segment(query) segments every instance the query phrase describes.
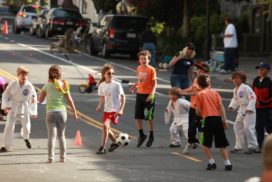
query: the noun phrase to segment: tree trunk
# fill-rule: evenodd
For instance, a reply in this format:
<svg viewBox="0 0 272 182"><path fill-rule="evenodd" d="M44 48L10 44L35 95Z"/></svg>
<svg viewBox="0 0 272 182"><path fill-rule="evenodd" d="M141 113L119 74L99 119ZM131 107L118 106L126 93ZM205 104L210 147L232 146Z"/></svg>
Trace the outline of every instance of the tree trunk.
<svg viewBox="0 0 272 182"><path fill-rule="evenodd" d="M62 6L62 8L67 9L78 11L79 11L79 8L78 7L74 5L72 0L64 0Z"/></svg>
<svg viewBox="0 0 272 182"><path fill-rule="evenodd" d="M182 30L182 37L185 38L188 36L189 32L189 22L188 7L188 0L184 0L183 15Z"/></svg>

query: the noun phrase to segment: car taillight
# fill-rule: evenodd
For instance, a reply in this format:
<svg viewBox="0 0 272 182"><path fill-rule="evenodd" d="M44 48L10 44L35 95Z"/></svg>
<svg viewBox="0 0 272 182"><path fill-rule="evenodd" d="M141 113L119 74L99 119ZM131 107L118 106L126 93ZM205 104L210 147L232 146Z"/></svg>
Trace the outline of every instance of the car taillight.
<svg viewBox="0 0 272 182"><path fill-rule="evenodd" d="M19 15L19 16L23 17L26 16L24 12L20 12Z"/></svg>
<svg viewBox="0 0 272 182"><path fill-rule="evenodd" d="M60 25L64 25L65 23L65 21L63 20L51 20L50 22L51 24Z"/></svg>
<svg viewBox="0 0 272 182"><path fill-rule="evenodd" d="M114 38L115 36L116 30L113 28L109 28L108 33L108 34L110 38Z"/></svg>

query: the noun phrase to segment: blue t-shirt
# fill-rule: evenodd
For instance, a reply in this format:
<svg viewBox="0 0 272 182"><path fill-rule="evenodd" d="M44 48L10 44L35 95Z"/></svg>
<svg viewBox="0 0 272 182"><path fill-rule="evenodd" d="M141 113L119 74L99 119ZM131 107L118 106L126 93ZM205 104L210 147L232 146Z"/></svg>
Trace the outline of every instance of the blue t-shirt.
<svg viewBox="0 0 272 182"><path fill-rule="evenodd" d="M188 59L184 58L179 60L178 60L174 66L173 67L172 74L175 75L188 75L188 71L191 66L193 65L193 61L192 59Z"/></svg>

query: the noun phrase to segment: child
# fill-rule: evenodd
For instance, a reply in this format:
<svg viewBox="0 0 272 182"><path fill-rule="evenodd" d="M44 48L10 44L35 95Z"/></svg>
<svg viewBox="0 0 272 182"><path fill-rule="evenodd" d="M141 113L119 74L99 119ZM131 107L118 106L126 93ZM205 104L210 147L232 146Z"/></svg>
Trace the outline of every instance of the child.
<svg viewBox="0 0 272 182"><path fill-rule="evenodd" d="M235 147L230 153L234 153L242 150L243 147L247 147L248 151L245 151L245 154L251 154L257 150L258 145L255 133L256 113L255 105L256 101L256 96L253 91L248 85L244 84L246 81L246 77L245 73L241 71L237 71L232 73L232 81L235 86L234 92L233 93L233 97L229 106L228 107L229 112L239 107L238 113L235 122L234 126L234 130L236 141Z"/></svg>
<svg viewBox="0 0 272 182"><path fill-rule="evenodd" d="M30 117L37 118L37 97L35 89L33 85L27 80L29 71L25 67L21 66L17 68L17 72L18 80L15 80L8 84L8 85L2 96L2 108L7 115L7 121L5 126L2 147L0 152L7 152L11 145L12 136L14 131L15 124L18 119L21 123L22 127L21 131L21 135L26 143L27 148L31 149L31 144L29 138L31 128Z"/></svg>
<svg viewBox="0 0 272 182"><path fill-rule="evenodd" d="M0 76L0 100L2 100L2 95L6 87L6 82L4 78ZM4 117L2 116L5 116L5 113L3 109L1 109L0 116L0 120L4 120Z"/></svg>
<svg viewBox="0 0 272 182"><path fill-rule="evenodd" d="M257 98L256 105L256 124L255 129L256 127L257 138L259 149L257 152L261 152L262 145L264 138L264 127L266 130L268 134L272 133L272 122L271 117L272 117L271 113L272 107L272 82L268 76L267 76L270 69L270 65L268 63L262 62L255 68L259 70L258 71L259 76L254 79L253 84L253 89L255 93Z"/></svg>
<svg viewBox="0 0 272 182"><path fill-rule="evenodd" d="M46 122L48 134L48 163L52 163L54 161L55 151L54 153L55 147L56 136L58 136L60 155L59 162L65 162L66 154L66 148L65 131L67 124L67 115L66 104L65 100L67 101L71 109L71 111L75 119L77 119L77 114L75 106L72 98L70 93L69 86L68 82L64 80L61 80L62 72L60 65L52 65L49 69L48 73L49 79L48 83L43 86L41 95L39 97L39 102L42 104L46 96Z"/></svg>
<svg viewBox="0 0 272 182"><path fill-rule="evenodd" d="M226 116L223 104L222 103L220 95L216 91L209 88L210 84L208 75L200 75L197 79L198 84L202 90L196 96L196 114L202 118L203 118L202 125L203 139L201 142L203 151L207 158L208 158L209 162L206 169L208 170L212 170L216 169L216 165L211 152L210 148L212 147L213 137L215 141L215 147L220 148L220 152L225 161L225 170L230 171L233 169L228 156L228 152L226 148L229 144L225 134L224 128L226 129L228 126L226 119Z"/></svg>
<svg viewBox="0 0 272 182"><path fill-rule="evenodd" d="M165 111L165 123L168 124L170 119L171 113L174 115L173 121L170 128L170 139L171 143L169 146L170 148L179 147L181 146L180 138L181 136L181 126L186 140L188 140L188 115L191 103L188 101L184 99L180 98L179 89L176 87L174 87L169 90L169 96L170 100L167 107Z"/></svg>
<svg viewBox="0 0 272 182"><path fill-rule="evenodd" d="M189 153L191 148L195 148L198 146L199 142L197 138L196 137L197 132L197 128L200 129L200 117L196 115L195 110L195 96L201 89L197 83L197 78L195 78L192 85L186 89L180 91L179 93L182 95L190 95L191 97L191 106L189 112L189 119L188 138L188 142L183 151L184 154L188 154ZM204 74L209 74L209 66L203 61L201 60L194 64L197 69L197 76Z"/></svg>
<svg viewBox="0 0 272 182"><path fill-rule="evenodd" d="M153 117L155 106L155 92L157 84L156 78L156 73L155 69L151 66L149 64L151 56L150 52L146 50L138 53L138 57L140 65L137 68L137 73L138 81L135 85L130 88L130 91L133 92L137 85L137 92L135 108L135 116L137 128L139 132L138 142L137 147L139 147L143 144L147 137L144 133L142 124L142 120L144 119L148 120L148 124L149 130L150 133L149 138L146 144L147 147L151 147L152 144L154 140L153 129Z"/></svg>
<svg viewBox="0 0 272 182"><path fill-rule="evenodd" d="M104 104L103 126L102 136L102 140L101 145L99 149L96 153L97 154L105 154L106 150L105 146L109 136L113 143L110 146L108 152L113 152L119 146L116 142L116 139L111 129L111 123L117 124L115 118L123 114L123 112L125 104L125 100L126 100L123 89L120 83L116 82L113 78L114 74L114 69L111 65L107 64L106 64L102 70L101 73L102 78L99 83L98 90L98 94L100 98L98 105L96 109L97 112L100 112L103 102Z"/></svg>

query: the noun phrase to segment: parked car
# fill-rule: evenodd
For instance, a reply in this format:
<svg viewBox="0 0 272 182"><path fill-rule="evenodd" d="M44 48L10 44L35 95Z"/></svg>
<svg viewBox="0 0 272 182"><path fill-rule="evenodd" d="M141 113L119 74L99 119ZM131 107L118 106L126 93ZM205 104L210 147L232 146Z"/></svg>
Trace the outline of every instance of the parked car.
<svg viewBox="0 0 272 182"><path fill-rule="evenodd" d="M13 32L15 33L19 33L23 30L27 30L31 27L33 18L37 18L37 13L43 9L45 8L39 6L33 5L22 5L15 18L15 19L13 27Z"/></svg>
<svg viewBox="0 0 272 182"><path fill-rule="evenodd" d="M78 11L68 10L69 9L56 8L52 8L46 15L46 24L44 32L46 38L48 38L53 35L58 34L64 34L68 29L73 28L75 31L78 27L82 26L84 28L88 27L87 26L87 22Z"/></svg>
<svg viewBox="0 0 272 182"><path fill-rule="evenodd" d="M36 34L38 37L42 37L45 35L41 33L44 32L45 27L46 23L46 20L45 15L50 11L47 9L43 9L39 14L37 17L38 18L33 18L32 20L32 24L29 30L29 33L32 35Z"/></svg>
<svg viewBox="0 0 272 182"><path fill-rule="evenodd" d="M91 36L90 45L90 55L96 55L100 52L102 52L103 57L108 57L112 54L115 53L130 54L131 57L136 57L140 47L140 39L141 33L146 29L147 18L139 16L115 15L106 15L101 21L97 28L93 32Z"/></svg>

